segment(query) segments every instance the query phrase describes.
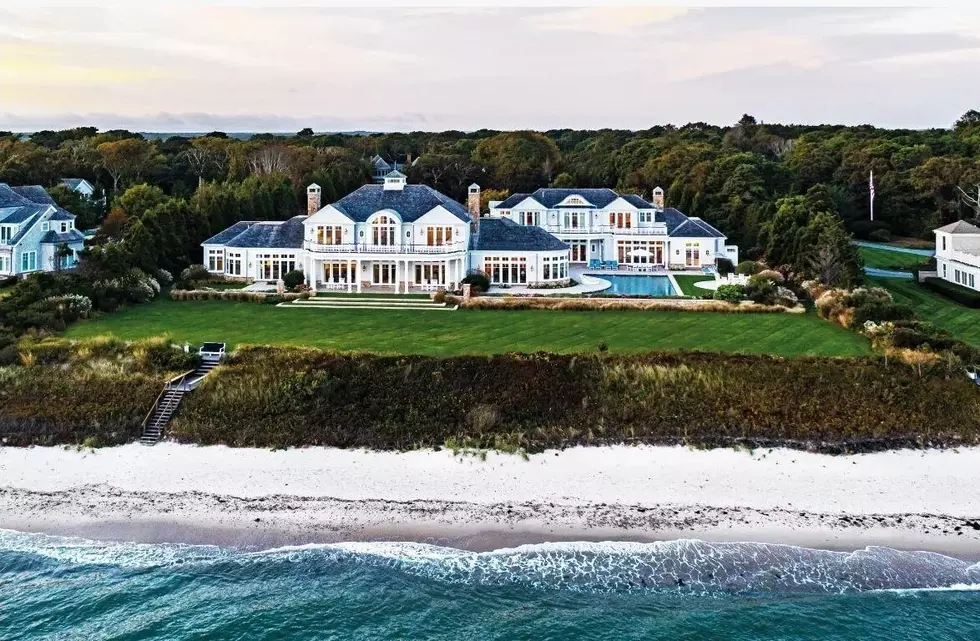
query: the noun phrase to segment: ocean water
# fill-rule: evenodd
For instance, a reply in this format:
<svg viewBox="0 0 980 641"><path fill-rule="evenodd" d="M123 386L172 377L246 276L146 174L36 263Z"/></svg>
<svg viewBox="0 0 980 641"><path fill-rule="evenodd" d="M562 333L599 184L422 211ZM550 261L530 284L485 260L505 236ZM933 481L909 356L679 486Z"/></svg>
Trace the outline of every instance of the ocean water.
<svg viewBox="0 0 980 641"><path fill-rule="evenodd" d="M0 531L0 639L346 639L529 639L731 639L850 639L980 639L980 565L929 553L872 548L850 553L751 543L725 544L685 541L654 543L553 543L479 553L413 543L357 543L301 546L260 551L202 546L102 542Z"/></svg>

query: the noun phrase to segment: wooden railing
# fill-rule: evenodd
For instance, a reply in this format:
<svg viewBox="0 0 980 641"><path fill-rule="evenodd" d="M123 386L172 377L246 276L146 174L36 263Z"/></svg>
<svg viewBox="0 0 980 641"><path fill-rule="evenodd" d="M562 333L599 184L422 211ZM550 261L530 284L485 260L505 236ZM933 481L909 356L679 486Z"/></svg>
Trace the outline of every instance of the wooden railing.
<svg viewBox="0 0 980 641"><path fill-rule="evenodd" d="M145 429L146 425L159 406L161 400L168 391L180 386L188 376L192 374L195 370L189 370L167 381L162 390L158 395L149 411L141 423L141 435Z"/></svg>

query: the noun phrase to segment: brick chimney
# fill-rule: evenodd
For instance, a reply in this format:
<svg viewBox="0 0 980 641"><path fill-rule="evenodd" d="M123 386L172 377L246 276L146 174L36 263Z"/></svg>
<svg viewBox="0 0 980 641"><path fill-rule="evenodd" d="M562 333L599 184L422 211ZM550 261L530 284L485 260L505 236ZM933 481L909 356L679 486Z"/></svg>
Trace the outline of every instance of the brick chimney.
<svg viewBox="0 0 980 641"><path fill-rule="evenodd" d="M652 191L651 202L657 210L664 210L664 192L662 188L658 186Z"/></svg>
<svg viewBox="0 0 980 641"><path fill-rule="evenodd" d="M469 186L468 193L467 208L471 218L471 230L474 235L479 232L479 224L481 204L480 189L479 185L475 183Z"/></svg>
<svg viewBox="0 0 980 641"><path fill-rule="evenodd" d="M311 216L321 209L321 187L314 183L307 187L307 215Z"/></svg>

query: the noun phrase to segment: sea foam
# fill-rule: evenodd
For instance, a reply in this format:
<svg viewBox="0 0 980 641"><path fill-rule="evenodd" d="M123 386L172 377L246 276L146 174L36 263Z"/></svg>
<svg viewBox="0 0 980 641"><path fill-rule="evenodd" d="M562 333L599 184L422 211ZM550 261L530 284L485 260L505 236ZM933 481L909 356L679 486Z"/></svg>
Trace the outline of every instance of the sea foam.
<svg viewBox="0 0 980 641"><path fill-rule="evenodd" d="M693 539L648 543L612 542L570 542L533 544L485 552L475 552L413 542L355 542L290 546L254 551L212 546L107 542L0 530L0 552L16 552L45 562L80 565L105 565L132 568L227 564L262 571L262 566L289 563L306 564L322 572L350 564L382 568L438 582L494 586L515 585L534 589L597 592L653 591L667 594L712 596L764 594L771 595L833 594L881 590L899 591L947 589L960 590L980 589L980 565L930 552L901 551L883 547L869 547L851 552L828 551L785 545L754 543L713 543Z"/></svg>

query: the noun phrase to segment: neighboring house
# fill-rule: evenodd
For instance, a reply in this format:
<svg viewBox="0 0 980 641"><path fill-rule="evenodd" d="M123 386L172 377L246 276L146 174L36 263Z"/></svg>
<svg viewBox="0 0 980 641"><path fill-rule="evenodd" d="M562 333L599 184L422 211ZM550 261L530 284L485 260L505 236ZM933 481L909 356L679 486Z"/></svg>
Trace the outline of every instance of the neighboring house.
<svg viewBox="0 0 980 641"><path fill-rule="evenodd" d="M78 253L84 246L84 237L75 227L75 216L58 206L43 187L37 186L12 187L0 182L0 276L20 275L40 271L54 271L72 267L77 263Z"/></svg>
<svg viewBox="0 0 980 641"><path fill-rule="evenodd" d="M77 178L62 178L58 183L65 185L70 189L94 201L95 187L85 179Z"/></svg>
<svg viewBox="0 0 980 641"><path fill-rule="evenodd" d="M280 222L241 221L202 243L205 267L211 272L233 277L260 281L279 280L288 272L298 268L304 272L308 284L316 290L362 291L363 287L381 287L395 292L426 291L441 287L456 288L465 275L475 268L488 272L496 282L512 284L559 283L568 278L568 246L543 229L523 227L507 220L479 218L480 187L470 186L467 207L426 185L409 185L404 174L391 170L380 185L365 185L334 203L322 207L320 186L309 185L307 215Z"/></svg>
<svg viewBox="0 0 980 641"><path fill-rule="evenodd" d="M938 276L943 279L976 290L980 289L980 228L964 221L959 221L934 230L936 238L936 259Z"/></svg>
<svg viewBox="0 0 980 641"><path fill-rule="evenodd" d="M674 269L688 269L715 265L715 258L724 257L738 264L738 246L726 245L726 235L698 217L689 217L674 208L663 208L663 189L658 188L653 191L652 203L632 194L619 194L608 188L581 189L543 188L529 194L515 194L504 200L489 203L491 217L506 218L521 225L537 227L547 231L569 244L572 263L614 262L620 264L652 264Z"/></svg>
<svg viewBox="0 0 980 641"><path fill-rule="evenodd" d="M371 160L372 168L372 179L377 184L383 184L387 175L393 171L402 171L409 167L413 166L418 162L418 158L413 159L411 154L407 154L405 163L400 163L396 161L388 161L379 155L375 155Z"/></svg>

